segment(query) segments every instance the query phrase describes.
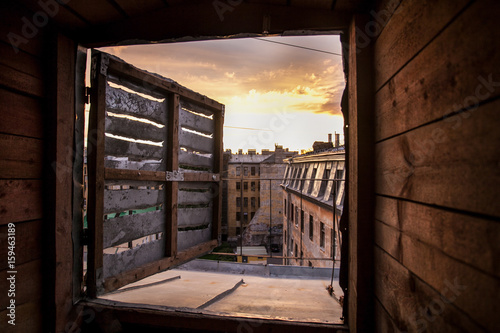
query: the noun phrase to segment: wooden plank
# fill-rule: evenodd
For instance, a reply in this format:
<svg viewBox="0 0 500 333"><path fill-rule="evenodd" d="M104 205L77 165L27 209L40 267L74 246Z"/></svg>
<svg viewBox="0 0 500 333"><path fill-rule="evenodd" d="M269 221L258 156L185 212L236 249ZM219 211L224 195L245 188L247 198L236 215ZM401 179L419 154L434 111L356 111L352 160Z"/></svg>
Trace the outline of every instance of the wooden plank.
<svg viewBox="0 0 500 333"><path fill-rule="evenodd" d="M0 178L41 178L42 174L43 144L40 139L27 138L16 136L0 134Z"/></svg>
<svg viewBox="0 0 500 333"><path fill-rule="evenodd" d="M210 188L208 191L201 192L187 191L179 190L178 195L178 204L181 205L187 205L185 204L192 205L207 204L211 204L214 197L214 193L213 193Z"/></svg>
<svg viewBox="0 0 500 333"><path fill-rule="evenodd" d="M147 13L166 6L164 2L160 0L152 0L145 2L134 0L116 0L120 7L130 16L135 16Z"/></svg>
<svg viewBox="0 0 500 333"><path fill-rule="evenodd" d="M211 119L203 117L187 111L181 108L180 110L180 114L179 118L181 127L185 127L205 134L210 135L214 133L214 121Z"/></svg>
<svg viewBox="0 0 500 333"><path fill-rule="evenodd" d="M119 288L122 286L167 269L174 266L179 265L191 259L202 255L212 250L217 245L217 241L213 240L206 243L200 244L179 253L174 257L173 256L164 258L152 263L148 264L142 266L106 279L103 286L105 291L108 292Z"/></svg>
<svg viewBox="0 0 500 333"><path fill-rule="evenodd" d="M456 287L457 280L453 279L447 281L448 286L436 290L430 286L379 248L375 246L375 259L377 266L375 273L375 293L377 298L394 321L402 331L425 331L454 332L458 327L464 331L475 332L483 332L486 330L457 307L457 302L466 296L461 289ZM463 281L459 279L458 286L462 285ZM442 268L437 270L444 271Z"/></svg>
<svg viewBox="0 0 500 333"><path fill-rule="evenodd" d="M38 300L42 297L42 259L38 259L22 264L16 264L15 271L18 273L15 273L15 295L16 307L23 304ZM0 298L0 311L6 309L9 304L11 298L6 296L9 289L10 281L6 278L12 275L7 269L0 271L0 288L4 291L5 295Z"/></svg>
<svg viewBox="0 0 500 333"><path fill-rule="evenodd" d="M212 218L213 208L211 204L209 207L195 208L178 208L178 228L189 226L196 226L205 225L212 222Z"/></svg>
<svg viewBox="0 0 500 333"><path fill-rule="evenodd" d="M106 77L99 72L101 71L96 71L96 75L91 78L91 107L89 117L89 133L95 132L95 138L88 140L88 194L89 192L87 214L89 234L87 271L87 288L89 297L95 298L99 292L100 285L102 284L103 250L103 229L104 207L104 159L105 155L104 148L105 139L104 130L104 123L106 108ZM100 69L101 63L99 52L92 50L92 66Z"/></svg>
<svg viewBox="0 0 500 333"><path fill-rule="evenodd" d="M127 190L104 190L104 214L115 213L137 209L142 209L160 205L164 203L165 197L165 190L153 190L147 189L143 190L139 189L131 189Z"/></svg>
<svg viewBox="0 0 500 333"><path fill-rule="evenodd" d="M164 132L166 131L162 128L150 124L125 118L115 117L107 115L105 122L105 129L106 133L109 133L114 135L136 139L145 140L156 142L162 142L165 137Z"/></svg>
<svg viewBox="0 0 500 333"><path fill-rule="evenodd" d="M164 147L157 146L141 143L127 141L106 136L105 141L105 154L110 156L119 157L124 157L135 158L141 160L156 159L160 159L164 157Z"/></svg>
<svg viewBox="0 0 500 333"><path fill-rule="evenodd" d="M215 112L221 112L223 109L223 105L218 102L184 87L169 79L164 78L156 74L152 74L137 68L114 57L110 57L109 65L108 69L111 74L119 73L121 77L122 77L141 86L148 85L151 89L159 92L163 92L167 94L176 94L188 100L192 103L209 107Z"/></svg>
<svg viewBox="0 0 500 333"><path fill-rule="evenodd" d="M42 311L39 310L43 308L44 304L42 300L38 300L16 306L16 322L15 328L11 331L16 332L42 332L44 331ZM0 327L14 327L9 325L7 321L11 319L6 315L10 312L8 310L0 311Z"/></svg>
<svg viewBox="0 0 500 333"><path fill-rule="evenodd" d="M203 114L209 117L213 116L214 112L212 111L207 107L203 104L199 104L191 102L187 99L181 98L180 103L181 111L180 115L182 116L184 110L192 111L193 112ZM212 125L212 129L213 127L213 119L211 123Z"/></svg>
<svg viewBox="0 0 500 333"><path fill-rule="evenodd" d="M43 137L42 104L39 100L12 92L4 89L0 89L0 99L3 103L0 103L0 132L26 136L28 137L41 138Z"/></svg>
<svg viewBox="0 0 500 333"><path fill-rule="evenodd" d="M426 244L433 247L449 256L494 276L500 277L500 268L497 263L500 256L500 226L498 222L440 209L406 201L377 196L375 218L384 223L380 223L381 228L376 229L375 235L377 243L394 257L397 258L396 251L401 245L399 240L400 236L395 233L400 231L410 237L417 239ZM382 246L383 242L390 242L387 246ZM389 250L392 245L394 251Z"/></svg>
<svg viewBox="0 0 500 333"><path fill-rule="evenodd" d="M167 117L166 112L166 106L165 102L159 102L148 99L133 93L130 93L118 88L114 88L107 84L106 93L106 111L111 112L131 115L134 116L139 117L153 121L162 125L166 125L166 121Z"/></svg>
<svg viewBox="0 0 500 333"><path fill-rule="evenodd" d="M124 18L115 8L110 2L105 2L103 3L99 0L89 0L84 2L74 1L68 2L66 6L67 6L75 11L93 25L97 25L104 24L110 22L118 21Z"/></svg>
<svg viewBox="0 0 500 333"><path fill-rule="evenodd" d="M389 314L387 313L378 299L375 299L375 319L376 317L375 330L377 332L401 332L397 327L396 325Z"/></svg>
<svg viewBox="0 0 500 333"><path fill-rule="evenodd" d="M178 203L178 182L167 182L166 187L166 198L165 207L166 211L165 244L165 255L168 257L176 257L178 245L177 247ZM180 131L179 121L180 95L174 94L169 96L168 111L168 131L167 146L171 148L167 151L168 155L167 160L167 171L175 171L179 170L179 129Z"/></svg>
<svg viewBox="0 0 500 333"><path fill-rule="evenodd" d="M5 65L0 64L0 84L7 87L26 94L37 97L44 97L44 86L42 80L34 77L28 74L23 73Z"/></svg>
<svg viewBox="0 0 500 333"><path fill-rule="evenodd" d="M376 95L375 101L376 109L376 140L381 140L444 117L463 108L474 106L477 103L498 96L500 91L495 86L498 80L495 75L500 58L500 46L490 41L500 39L500 31L496 27L496 12L500 11L500 4L496 1L481 1L473 4L405 67L385 86ZM467 112L453 124L458 128L471 115ZM482 52L470 52L471 49L478 49ZM477 21L478 14L483 18Z"/></svg>
<svg viewBox="0 0 500 333"><path fill-rule="evenodd" d="M15 259L16 266L38 259L42 257L42 220L34 220L36 221L22 222L15 223L16 240ZM6 270L8 266L8 249L6 245L0 247L0 270ZM8 228L7 224L0 226L0 240L1 244L7 244Z"/></svg>
<svg viewBox="0 0 500 333"><path fill-rule="evenodd" d="M109 168L105 168L104 173L104 178L107 180L118 180L151 181L165 181L166 177L165 172L159 171L134 170L117 169Z"/></svg>
<svg viewBox="0 0 500 333"><path fill-rule="evenodd" d="M459 114L449 118L451 120L434 123L380 143L376 145L376 183L377 193L395 197L410 199L414 201L500 217L500 207L497 203L500 188L492 184L500 184L499 159L497 148L500 144L500 119L497 111L500 107L500 99L479 107L459 128L455 127Z"/></svg>
<svg viewBox="0 0 500 333"><path fill-rule="evenodd" d="M104 254L103 263L103 275L104 279L126 272L149 263L156 261L164 257L165 247L165 239L161 239L152 241L138 246L132 249L114 254Z"/></svg>
<svg viewBox="0 0 500 333"><path fill-rule="evenodd" d="M213 157L207 157L200 154L197 154L180 150L179 153L179 165L184 166L197 167L208 168L211 170L213 170L214 161Z"/></svg>
<svg viewBox="0 0 500 333"><path fill-rule="evenodd" d="M105 168L110 169L122 169L134 171L139 170L150 171L154 171L165 170L166 161L164 160L153 161L155 160L136 161L120 160L105 160L104 163Z"/></svg>
<svg viewBox="0 0 500 333"><path fill-rule="evenodd" d="M451 2L415 1L403 1L397 10L397 14L393 15L385 28L378 38L374 46L374 53L375 61L374 65L375 81L375 89L378 89L385 83L431 40L439 33L442 28L448 24L470 1L466 0L460 0Z"/></svg>
<svg viewBox="0 0 500 333"><path fill-rule="evenodd" d="M158 211L147 212L139 214L129 215L124 216L111 219L105 220L103 224L103 247L106 248L124 243L149 235L165 231L165 210L156 210Z"/></svg>
<svg viewBox="0 0 500 333"><path fill-rule="evenodd" d="M178 251L180 252L194 246L210 241L212 238L211 226L204 229L193 230L183 231L178 231L178 241L177 239L178 247Z"/></svg>
<svg viewBox="0 0 500 333"><path fill-rule="evenodd" d="M196 151L206 153L213 153L214 149L214 139L198 135L195 133L188 132L184 130L180 130L179 135L179 146L187 148Z"/></svg>
<svg viewBox="0 0 500 333"><path fill-rule="evenodd" d="M10 67L22 73L27 74L34 77L39 79L43 79L42 75L43 73L43 64L39 58L24 52L15 53L11 45L6 43L0 42L0 54L4 55L0 59L0 63Z"/></svg>
<svg viewBox="0 0 500 333"><path fill-rule="evenodd" d="M40 219L43 217L42 192L42 181L38 180L0 180L0 226L11 222L15 222Z"/></svg>
<svg viewBox="0 0 500 333"><path fill-rule="evenodd" d="M183 174L184 178L184 182L217 182L220 180L220 176L221 175L212 173L204 172L187 172Z"/></svg>

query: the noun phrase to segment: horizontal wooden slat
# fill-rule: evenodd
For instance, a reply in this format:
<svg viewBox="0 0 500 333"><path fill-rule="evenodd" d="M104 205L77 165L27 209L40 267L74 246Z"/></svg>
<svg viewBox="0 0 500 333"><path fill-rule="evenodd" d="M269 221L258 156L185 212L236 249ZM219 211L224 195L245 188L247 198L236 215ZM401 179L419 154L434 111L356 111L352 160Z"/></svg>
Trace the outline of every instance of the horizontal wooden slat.
<svg viewBox="0 0 500 333"><path fill-rule="evenodd" d="M15 251L15 261L16 265L24 264L24 263L42 258L42 220L34 220L36 221L22 222L15 223L16 246ZM0 246L0 270L4 270L7 269L8 255L7 257L8 250L7 246L8 228L7 224L0 226L0 243L6 246Z"/></svg>
<svg viewBox="0 0 500 333"><path fill-rule="evenodd" d="M213 111L199 104L191 102L183 98L181 98L180 103L180 107L186 110L192 111L198 113L203 114L209 117L213 115Z"/></svg>
<svg viewBox="0 0 500 333"><path fill-rule="evenodd" d="M203 133L209 135L214 133L214 120L200 116L184 110L185 109L180 109L179 122L181 127L186 127L190 129L198 131Z"/></svg>
<svg viewBox="0 0 500 333"><path fill-rule="evenodd" d="M476 103L499 95L500 91L496 86L498 79L496 75L500 56L500 46L490 40L500 40L500 32L496 25L496 14L500 9L500 3L496 1L481 1L473 4L454 22L394 77L389 84L383 87L375 96L375 133L377 141L389 137L443 117L464 107L472 106ZM459 128L465 119L461 117L455 125ZM481 52L470 52L471 49L481 50ZM477 36L489 36L489 38L477 38ZM383 61L387 61L394 59L390 57ZM455 6L451 1L448 5ZM477 16L483 17L478 21Z"/></svg>
<svg viewBox="0 0 500 333"><path fill-rule="evenodd" d="M16 53L13 49L11 45L0 42L0 54L2 54L2 57L0 57L0 63L10 67L18 71L32 76L37 78L42 79L43 68L41 60L39 58L24 52L20 52Z"/></svg>
<svg viewBox="0 0 500 333"><path fill-rule="evenodd" d="M213 167L213 155L210 156L212 157L206 157L199 154L196 154L188 152L181 150L178 157L179 159L179 164L182 165L196 167L210 168L211 170Z"/></svg>
<svg viewBox="0 0 500 333"><path fill-rule="evenodd" d="M200 192L196 192L179 190L178 193L178 204L207 204L211 202L213 200L214 194L212 191Z"/></svg>
<svg viewBox="0 0 500 333"><path fill-rule="evenodd" d="M163 170L164 172L166 163L164 160L156 162L152 161L132 161L110 160L104 160L104 166L109 169L118 169L133 170L156 171Z"/></svg>
<svg viewBox="0 0 500 333"><path fill-rule="evenodd" d="M41 178L42 174L43 147L42 140L33 138L28 138L10 135L0 134L0 178Z"/></svg>
<svg viewBox="0 0 500 333"><path fill-rule="evenodd" d="M0 132L38 138L43 138L42 108L42 101L29 97L11 92L4 89L0 89L0 118Z"/></svg>
<svg viewBox="0 0 500 333"><path fill-rule="evenodd" d="M130 189L128 190L105 190L104 197L104 212L105 214L137 209L142 209L159 205L164 203L165 197L164 190L153 190L147 189L143 190L135 189Z"/></svg>
<svg viewBox="0 0 500 333"><path fill-rule="evenodd" d="M16 284L15 296L16 306L36 300L42 297L42 259L37 259L20 265L16 265L14 271L18 271L15 275L15 286ZM9 299L7 296L10 282L6 278L12 275L6 272L11 271L9 270L0 271L0 288L5 292L0 299L0 311L4 310L8 305Z"/></svg>
<svg viewBox="0 0 500 333"><path fill-rule="evenodd" d="M68 1L67 6L74 10L86 20L93 25L97 25L120 20L124 18L109 2L100 3L102 2L99 0L88 0L83 2L81 1Z"/></svg>
<svg viewBox="0 0 500 333"><path fill-rule="evenodd" d="M106 136L105 141L105 154L116 157L131 157L142 160L153 159L160 159L165 157L164 151L164 147L162 147L146 144L133 142L117 139L110 137Z"/></svg>
<svg viewBox="0 0 500 333"><path fill-rule="evenodd" d="M182 251L194 246L207 242L211 239L211 225L208 228L196 230L178 231L177 241L178 245L178 252Z"/></svg>
<svg viewBox="0 0 500 333"><path fill-rule="evenodd" d="M43 324L42 315L43 311L41 311L45 303L41 300L31 301L31 302L16 306L16 322L15 329L11 332L17 332L21 333L26 332L43 332ZM9 325L7 321L11 319L6 315L10 312L6 309L6 310L0 312L0 327L14 327Z"/></svg>
<svg viewBox="0 0 500 333"><path fill-rule="evenodd" d="M374 55L376 60L374 65L375 75L375 88L377 89L384 83L398 70L431 40L469 1L467 0L459 0L450 2L428 1L403 1L399 7L395 15L393 15L382 33L378 37L374 46Z"/></svg>
<svg viewBox="0 0 500 333"><path fill-rule="evenodd" d="M43 209L42 202L43 195L42 188L42 181L38 180L0 180L0 226L11 222L15 222L39 219L41 219L43 215L42 213Z"/></svg>
<svg viewBox="0 0 500 333"><path fill-rule="evenodd" d="M494 221L448 211L415 203L377 196L375 218L384 223L380 225L391 234L384 233L384 239L397 242L396 232L400 231L413 238L421 241L454 258L495 276L500 277L500 268L497 263L500 256L500 224ZM395 256L390 250L383 246L388 252Z"/></svg>
<svg viewBox="0 0 500 333"><path fill-rule="evenodd" d="M462 289L455 287L458 283L459 287L465 282L460 275L455 276L459 279L445 280L447 285L437 290L430 287L406 268L379 248L375 246L375 261L377 268L375 272L375 295L396 323L401 331L411 332L424 331L447 332L455 332L458 327L467 332L481 332L486 331L456 306L461 299L467 301L467 296ZM441 267L434 270L443 271ZM420 255L424 261L426 258Z"/></svg>
<svg viewBox="0 0 500 333"><path fill-rule="evenodd" d="M146 264L160 259L164 257L165 249L165 240L163 237L162 239L149 242L126 251L114 254L103 254L103 278L105 279L119 274Z"/></svg>
<svg viewBox="0 0 500 333"><path fill-rule="evenodd" d="M198 226L207 224L212 221L212 214L213 210L212 205L208 207L200 208L178 208L178 227L180 228L190 226Z"/></svg>
<svg viewBox="0 0 500 333"><path fill-rule="evenodd" d="M468 119L463 120L460 127L456 128L456 122L462 115L451 116L449 121L443 121L426 126L380 143L376 145L376 192L394 197L401 197L415 201L500 217L500 207L497 203L499 195L500 174L499 170L500 158L498 151L500 144L500 119L498 115L500 100L479 107Z"/></svg>
<svg viewBox="0 0 500 333"><path fill-rule="evenodd" d="M179 130L179 147L185 147L191 149L195 151L200 151L206 153L214 153L214 139L206 137L182 130Z"/></svg>
<svg viewBox="0 0 500 333"><path fill-rule="evenodd" d="M105 168L104 178L112 180L131 180L154 181L165 181L166 177L165 172L159 171L134 170L119 169Z"/></svg>
<svg viewBox="0 0 500 333"><path fill-rule="evenodd" d="M33 96L40 97L44 97L44 86L42 80L25 73L20 72L12 68L2 64L0 64L0 85L2 85L10 88Z"/></svg>
<svg viewBox="0 0 500 333"><path fill-rule="evenodd" d="M210 240L212 241L197 245L184 251L177 253L177 257L172 257L164 258L152 263L148 264L142 266L106 279L103 286L103 291L111 291L117 289L126 284L131 283L155 273L165 270L173 266L175 266L199 256L212 250L217 244L217 240Z"/></svg>
<svg viewBox="0 0 500 333"><path fill-rule="evenodd" d="M116 135L131 138L156 142L163 142L166 138L166 132L165 128L160 128L154 125L138 121L130 120L131 119L110 116L108 115L105 119L105 132Z"/></svg>
<svg viewBox="0 0 500 333"><path fill-rule="evenodd" d="M152 0L145 2L139 2L135 0L115 0L120 6L127 14L131 16L135 16L155 10L160 8L165 7L165 3L160 0Z"/></svg>
<svg viewBox="0 0 500 333"><path fill-rule="evenodd" d="M126 114L147 119L158 123L162 125L166 125L167 118L165 101L159 102L148 99L133 93L130 93L118 88L114 88L107 85L106 90L106 111Z"/></svg>
<svg viewBox="0 0 500 333"><path fill-rule="evenodd" d="M164 232L165 230L165 210L159 210L155 211L125 216L104 220L103 227L103 247L105 248L121 244L155 233Z"/></svg>
<svg viewBox="0 0 500 333"><path fill-rule="evenodd" d="M184 181L187 182L219 182L220 178L219 174L210 173L206 172L185 172L184 175Z"/></svg>

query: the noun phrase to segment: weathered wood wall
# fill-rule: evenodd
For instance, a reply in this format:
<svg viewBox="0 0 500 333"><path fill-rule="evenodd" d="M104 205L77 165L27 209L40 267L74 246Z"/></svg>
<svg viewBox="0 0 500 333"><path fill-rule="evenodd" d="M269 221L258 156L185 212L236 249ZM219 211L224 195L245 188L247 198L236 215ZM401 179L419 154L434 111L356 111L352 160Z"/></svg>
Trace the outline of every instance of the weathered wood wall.
<svg viewBox="0 0 500 333"><path fill-rule="evenodd" d="M416 0L379 1L371 21L382 23L380 32L372 38L375 100L375 229L374 259L375 265L375 310L377 331L432 331L437 332L468 331L472 332L499 331L500 323L498 319L500 286L498 259L500 254L500 208L498 201L500 178L499 167L500 127L499 102L500 58L498 18L500 2L493 0L420 1Z"/></svg>
<svg viewBox="0 0 500 333"><path fill-rule="evenodd" d="M29 12L20 7L3 2L0 6L1 15L0 24L0 177L0 262L0 289L2 293L0 304L0 327L5 328L10 327L19 332L42 332L42 326L42 242L43 215L42 194L42 167L44 139L43 121L46 99L43 85L44 69L43 31L39 31L37 38L19 46L19 51L15 52L7 36L11 32L22 36L22 16L31 17ZM16 230L16 305L16 327L7 324L8 287L7 280L7 227L8 223L14 223Z"/></svg>

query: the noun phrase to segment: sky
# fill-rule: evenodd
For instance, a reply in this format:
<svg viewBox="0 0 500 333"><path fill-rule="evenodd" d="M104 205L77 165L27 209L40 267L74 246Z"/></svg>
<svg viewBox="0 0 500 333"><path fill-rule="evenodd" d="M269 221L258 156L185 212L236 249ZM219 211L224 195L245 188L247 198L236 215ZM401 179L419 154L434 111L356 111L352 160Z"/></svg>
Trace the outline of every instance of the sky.
<svg viewBox="0 0 500 333"><path fill-rule="evenodd" d="M279 37L268 37L264 40L253 38L216 40L162 44L108 47L99 50L115 55L139 68L167 77L190 89L207 96L225 105L224 138L224 149L230 148L233 152L241 148L245 151L250 148L260 150L264 148L273 150L275 144L298 151L310 149L314 141L327 141L329 133L340 132L342 141L343 120L340 110L340 101L345 84L342 69L341 56L329 53L341 53L339 36L325 35L323 36ZM308 48L312 50L274 43L274 42L290 44Z"/></svg>

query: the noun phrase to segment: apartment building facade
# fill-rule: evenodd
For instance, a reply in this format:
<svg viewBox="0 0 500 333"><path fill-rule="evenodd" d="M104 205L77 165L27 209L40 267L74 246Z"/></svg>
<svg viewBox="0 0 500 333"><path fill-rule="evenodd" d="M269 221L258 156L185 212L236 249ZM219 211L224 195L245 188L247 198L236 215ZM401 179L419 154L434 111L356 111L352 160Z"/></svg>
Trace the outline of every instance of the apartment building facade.
<svg viewBox="0 0 500 333"><path fill-rule="evenodd" d="M286 264L317 267L331 267L339 264L342 235L339 231L339 224L343 209L345 181L345 154L342 149L333 148L328 151L297 156L286 160L287 164L282 185L283 199L282 206L284 211L283 218L283 254L292 259L287 259Z"/></svg>

